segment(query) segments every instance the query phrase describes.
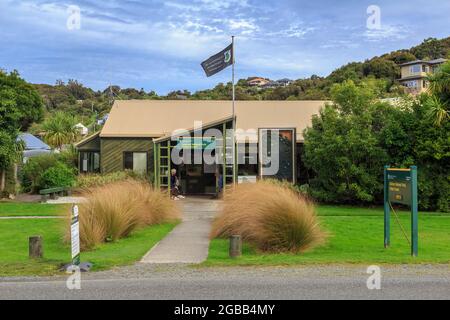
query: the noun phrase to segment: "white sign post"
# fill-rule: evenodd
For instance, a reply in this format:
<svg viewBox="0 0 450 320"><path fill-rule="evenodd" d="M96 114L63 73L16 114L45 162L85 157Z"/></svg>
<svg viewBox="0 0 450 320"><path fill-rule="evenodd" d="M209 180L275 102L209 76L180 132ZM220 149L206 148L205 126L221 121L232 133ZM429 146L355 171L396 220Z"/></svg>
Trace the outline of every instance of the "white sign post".
<svg viewBox="0 0 450 320"><path fill-rule="evenodd" d="M72 207L71 226L71 250L72 264L78 266L80 263L80 248L79 227L79 212L78 207L79 206L75 205Z"/></svg>

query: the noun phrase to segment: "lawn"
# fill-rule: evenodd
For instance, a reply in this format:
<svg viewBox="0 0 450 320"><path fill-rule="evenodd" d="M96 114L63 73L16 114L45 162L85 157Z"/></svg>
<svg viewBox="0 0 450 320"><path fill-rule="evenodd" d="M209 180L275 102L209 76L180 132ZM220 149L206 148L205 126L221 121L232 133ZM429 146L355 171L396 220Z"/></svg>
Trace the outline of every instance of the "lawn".
<svg viewBox="0 0 450 320"><path fill-rule="evenodd" d="M64 227L64 221L57 219L46 220L34 219L28 220L6 220L0 221L0 276L31 275L52 275L57 273L60 266L70 261L70 247L61 241ZM135 232L131 236L112 243L101 245L95 251L81 253L81 260L91 262L95 265L93 271L104 270L112 267L131 264L138 260L153 246L172 230L175 224L163 224L145 228ZM36 261L28 259L28 237L33 235L42 235L44 240L44 260Z"/></svg>
<svg viewBox="0 0 450 320"><path fill-rule="evenodd" d="M9 202L0 202L0 217L11 216L55 216L62 215L66 214L70 212L70 205L60 204L51 204L31 203Z"/></svg>
<svg viewBox="0 0 450 320"><path fill-rule="evenodd" d="M211 242L208 259L203 265L273 265L347 263L369 263L378 264L401 263L450 263L450 214L427 214L421 213L419 219L419 257L413 259L410 255L410 247L393 216L391 224L391 246L388 250L383 248L383 211L377 208L373 209L334 206L319 206L318 210L320 221L323 227L330 235L326 244L311 251L303 254L266 254L259 252L244 242L242 257L235 259L228 258L228 241L223 239L216 239ZM403 212L400 215L400 221L409 234L410 226L409 213Z"/></svg>

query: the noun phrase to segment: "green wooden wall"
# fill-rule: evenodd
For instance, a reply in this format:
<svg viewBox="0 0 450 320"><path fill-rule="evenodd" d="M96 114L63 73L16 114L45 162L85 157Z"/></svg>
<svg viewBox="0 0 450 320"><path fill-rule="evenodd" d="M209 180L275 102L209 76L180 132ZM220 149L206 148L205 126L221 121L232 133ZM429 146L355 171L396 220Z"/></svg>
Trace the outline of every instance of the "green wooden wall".
<svg viewBox="0 0 450 320"><path fill-rule="evenodd" d="M108 173L124 170L124 152L148 152L147 165L148 163L147 174L153 174L153 141L149 138L101 138L100 146L101 148L101 173Z"/></svg>

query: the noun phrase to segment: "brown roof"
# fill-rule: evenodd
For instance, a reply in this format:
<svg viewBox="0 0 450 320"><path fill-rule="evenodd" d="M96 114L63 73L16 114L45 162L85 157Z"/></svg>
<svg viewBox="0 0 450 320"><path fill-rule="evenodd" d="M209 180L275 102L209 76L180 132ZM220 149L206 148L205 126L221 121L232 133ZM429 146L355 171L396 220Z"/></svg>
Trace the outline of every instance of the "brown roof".
<svg viewBox="0 0 450 320"><path fill-rule="evenodd" d="M203 100L199 101L189 100L185 101L175 100L118 100L111 109L110 115L101 133L100 137L138 137L159 138L170 134L177 129L187 129L194 127L194 121L201 121L206 124L229 118L232 114L232 101L221 101ZM236 127L243 130L263 128L297 128L297 141L303 141L302 131L311 124L312 116L319 113L320 108L325 105L326 101L236 101Z"/></svg>

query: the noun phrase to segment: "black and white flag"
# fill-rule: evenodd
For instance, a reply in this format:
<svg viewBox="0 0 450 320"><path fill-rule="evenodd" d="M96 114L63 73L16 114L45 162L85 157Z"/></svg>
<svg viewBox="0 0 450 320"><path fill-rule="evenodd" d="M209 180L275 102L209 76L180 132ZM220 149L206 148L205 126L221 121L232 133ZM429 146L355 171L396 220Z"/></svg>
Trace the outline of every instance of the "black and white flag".
<svg viewBox="0 0 450 320"><path fill-rule="evenodd" d="M221 71L227 67L233 64L233 44L230 44L229 46L220 52L212 56L205 61L201 63L202 66L208 78L209 77Z"/></svg>

